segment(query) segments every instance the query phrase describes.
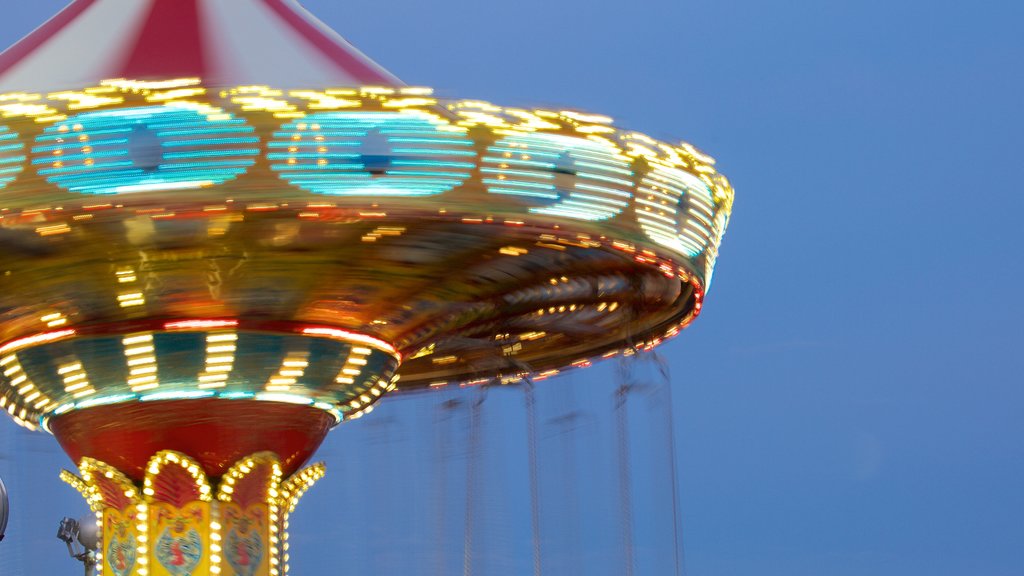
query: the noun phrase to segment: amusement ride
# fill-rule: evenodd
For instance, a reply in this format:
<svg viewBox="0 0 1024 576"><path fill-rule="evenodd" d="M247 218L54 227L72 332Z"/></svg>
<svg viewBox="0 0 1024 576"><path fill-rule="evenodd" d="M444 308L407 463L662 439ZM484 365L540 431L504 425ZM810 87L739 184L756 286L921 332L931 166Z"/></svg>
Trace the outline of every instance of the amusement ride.
<svg viewBox="0 0 1024 576"><path fill-rule="evenodd" d="M481 101L440 98L427 88L406 86L291 0L77 0L0 56L0 387L0 407L22 427L52 434L79 469L61 476L87 499L102 529L97 559L105 576L278 576L289 573L289 517L305 492L326 473L323 464L306 465L331 428L367 415L384 396L453 387L510 385L541 380L593 361L655 347L684 329L700 314L733 203L733 190L708 156L689 144L664 142L613 125L609 117L569 110L507 107Z"/></svg>

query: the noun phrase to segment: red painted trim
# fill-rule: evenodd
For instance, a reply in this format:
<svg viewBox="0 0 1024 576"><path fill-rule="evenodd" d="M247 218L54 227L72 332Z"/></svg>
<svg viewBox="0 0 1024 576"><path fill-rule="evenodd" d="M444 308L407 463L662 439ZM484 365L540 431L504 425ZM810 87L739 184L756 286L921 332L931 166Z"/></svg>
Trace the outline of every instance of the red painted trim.
<svg viewBox="0 0 1024 576"><path fill-rule="evenodd" d="M362 84L369 85L377 84L392 85L396 83L396 79L370 65L364 60L341 45L318 27L293 9L285 0L263 0L274 12L317 50Z"/></svg>
<svg viewBox="0 0 1024 576"><path fill-rule="evenodd" d="M151 456L162 450L174 450L188 455L202 466L208 476L215 479L223 475L238 461L259 452L270 451L279 456L284 477L290 476L311 458L335 423L332 415L312 406L250 400L209 399L142 402L133 401L72 411L51 420L51 428L55 437L74 462L90 457L108 464L136 481L144 479Z"/></svg>
<svg viewBox="0 0 1024 576"><path fill-rule="evenodd" d="M94 4L97 0L76 0L27 36L0 54L0 74L5 73L59 33L66 26Z"/></svg>
<svg viewBox="0 0 1024 576"><path fill-rule="evenodd" d="M142 79L193 77L205 78L208 70L200 12L199 0L151 0L152 5L136 40L131 46L129 54L117 74L125 78Z"/></svg>

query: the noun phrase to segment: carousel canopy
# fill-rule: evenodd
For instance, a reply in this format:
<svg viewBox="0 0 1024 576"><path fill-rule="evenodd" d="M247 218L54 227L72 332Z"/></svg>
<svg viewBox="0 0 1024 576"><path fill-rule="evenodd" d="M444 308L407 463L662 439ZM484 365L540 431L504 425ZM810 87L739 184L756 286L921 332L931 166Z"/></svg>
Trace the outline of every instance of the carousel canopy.
<svg viewBox="0 0 1024 576"><path fill-rule="evenodd" d="M110 78L155 79L197 77L218 85L336 86L397 85L402 82L358 50L293 0L73 0L65 9L0 55L0 92L56 90L88 85Z"/></svg>
<svg viewBox="0 0 1024 576"><path fill-rule="evenodd" d="M609 117L568 110L507 108L480 101L438 99L427 88L404 86L290 0L78 0L0 57L0 361L0 404L21 426L50 429L73 459L99 459L140 481L153 454L170 449L197 458L208 475L221 476L238 460L262 450L275 453L287 475L309 458L332 425L364 416L386 393L538 380L605 358L659 345L689 325L700 313L732 207L733 190L709 157L687 143L672 144L614 127Z"/></svg>

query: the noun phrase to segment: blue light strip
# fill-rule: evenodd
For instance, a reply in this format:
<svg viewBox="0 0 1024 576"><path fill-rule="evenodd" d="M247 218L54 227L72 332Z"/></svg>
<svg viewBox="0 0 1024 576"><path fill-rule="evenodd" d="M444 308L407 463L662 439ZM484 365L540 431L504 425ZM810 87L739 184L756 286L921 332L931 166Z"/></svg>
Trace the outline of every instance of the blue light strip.
<svg viewBox="0 0 1024 576"><path fill-rule="evenodd" d="M656 242L671 249L685 253L690 257L697 257L710 248L715 249L725 225L717 225L716 207L710 187L698 177L680 169L664 166L652 166L640 185L637 211L640 224L647 234ZM714 255L709 255L713 262Z"/></svg>
<svg viewBox="0 0 1024 576"><path fill-rule="evenodd" d="M680 157L661 156L646 145L620 147L603 137L541 131L493 130L496 140L482 154L464 129L429 111L408 109L397 111L319 111L281 126L265 146L270 166L284 181L314 193L347 196L418 197L440 194L463 186L479 167L479 180L490 193L518 199L522 210L538 215L601 222L628 213L654 243L688 257L713 261L728 219L725 193L705 175L681 168ZM263 151L256 130L243 119L219 109L170 104L84 112L46 127L28 155L17 134L0 125L0 189L14 182L29 161L39 175L68 191L96 194L172 191L212 187L237 177L253 166ZM643 168L636 175L633 158L642 158Z"/></svg>
<svg viewBox="0 0 1024 576"><path fill-rule="evenodd" d="M318 194L349 196L425 196L443 193L459 186L468 179L475 166L470 160L476 156L472 141L461 131L441 130L441 120L422 114L379 112L332 112L315 114L285 126L274 135L275 140L268 144L271 167L287 182ZM380 138L375 142L372 137L374 133Z"/></svg>
<svg viewBox="0 0 1024 576"><path fill-rule="evenodd" d="M681 252L693 256L696 247L690 243L684 243L680 237L679 209L683 194L683 188L673 184L670 178L664 173L670 168L659 166L653 166L642 180L638 189L637 206L637 220L648 236L658 244L677 252Z"/></svg>
<svg viewBox="0 0 1024 576"><path fill-rule="evenodd" d="M24 152L24 144L20 142L18 134L10 131L6 126L0 126L0 189L4 188L18 176L23 170L26 159Z"/></svg>
<svg viewBox="0 0 1024 576"><path fill-rule="evenodd" d="M342 412L336 405L324 402L316 402L312 399L292 394L256 393L252 392L223 392L219 393L212 391L168 391L143 394L121 394L104 396L62 405L54 410L39 417L40 426L48 430L49 419L72 411L114 404L122 404L135 401L143 402L217 398L227 400L249 400L306 405L310 405L330 413L335 419L337 423L341 423L344 419Z"/></svg>
<svg viewBox="0 0 1024 576"><path fill-rule="evenodd" d="M620 214L628 205L628 200L633 197L632 171L629 159L625 157L612 145L586 139L552 134L537 134L509 136L492 145L483 159L482 173L495 176L482 179L490 193L548 200L544 206L530 208L530 212L590 221L606 220Z"/></svg>
<svg viewBox="0 0 1024 576"><path fill-rule="evenodd" d="M254 164L259 154L259 140L251 126L229 114L209 117L189 109L171 106L145 107L83 113L49 127L36 140L32 163L49 182L73 192L96 194L181 190L217 185L238 177ZM141 165L137 156L148 158L152 165Z"/></svg>

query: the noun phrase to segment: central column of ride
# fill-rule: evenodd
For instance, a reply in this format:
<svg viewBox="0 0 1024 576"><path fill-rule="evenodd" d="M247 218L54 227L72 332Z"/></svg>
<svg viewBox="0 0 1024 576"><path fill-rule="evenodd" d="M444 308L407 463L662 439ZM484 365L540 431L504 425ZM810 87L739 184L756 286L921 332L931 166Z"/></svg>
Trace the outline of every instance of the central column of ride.
<svg viewBox="0 0 1024 576"><path fill-rule="evenodd" d="M303 468L333 425L366 414L394 385L394 375L402 358L392 346L374 338L333 327L218 319L212 320L139 321L126 325L95 326L46 333L8 343L0 361L9 375L47 390L63 390L50 414L42 420L80 467L78 475L65 471L61 476L87 499L103 528L99 562L104 576L283 576L289 567L288 518L303 494L326 473L322 463Z"/></svg>
<svg viewBox="0 0 1024 576"><path fill-rule="evenodd" d="M81 477L65 471L61 478L81 492L96 513L102 529L101 567L103 576L196 576L209 574L227 576L277 576L288 573L288 517L301 497L325 472L322 464L313 465L284 480L278 457L268 452L255 454L238 462L214 485L197 462L180 453L165 451L153 456L141 487L121 472L100 461L86 458L80 463Z"/></svg>

